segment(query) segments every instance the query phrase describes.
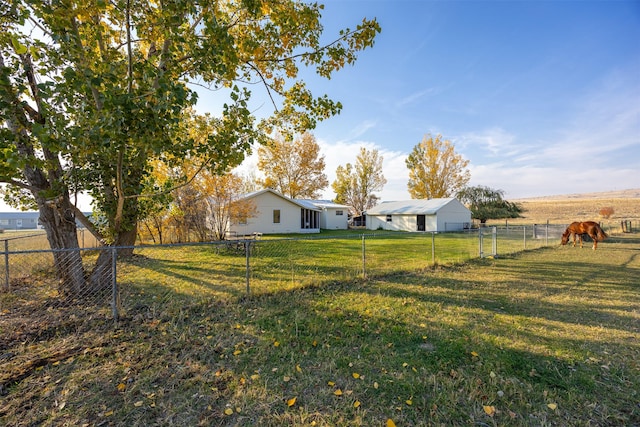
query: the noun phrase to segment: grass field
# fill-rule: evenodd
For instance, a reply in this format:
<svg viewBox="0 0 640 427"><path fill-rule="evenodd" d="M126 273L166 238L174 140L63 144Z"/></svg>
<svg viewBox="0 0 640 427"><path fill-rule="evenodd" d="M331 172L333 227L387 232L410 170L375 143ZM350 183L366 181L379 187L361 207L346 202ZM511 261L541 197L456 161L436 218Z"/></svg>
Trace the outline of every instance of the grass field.
<svg viewBox="0 0 640 427"><path fill-rule="evenodd" d="M195 249L184 256L202 272L199 282L185 279L179 263L158 265L157 260L142 258L125 268L141 298L115 328L108 316L84 316L72 306L61 326L47 329L45 312L38 327L0 331L0 425L146 426L150 425L209 426L364 426L407 425L594 426L640 425L640 262L640 239L634 234L612 238L596 250L554 246L502 257L390 274L373 278L334 280L247 295L241 291L201 294L206 277L213 275L208 252ZM14 315L3 294L0 318ZM326 267L349 255L341 251Z"/></svg>

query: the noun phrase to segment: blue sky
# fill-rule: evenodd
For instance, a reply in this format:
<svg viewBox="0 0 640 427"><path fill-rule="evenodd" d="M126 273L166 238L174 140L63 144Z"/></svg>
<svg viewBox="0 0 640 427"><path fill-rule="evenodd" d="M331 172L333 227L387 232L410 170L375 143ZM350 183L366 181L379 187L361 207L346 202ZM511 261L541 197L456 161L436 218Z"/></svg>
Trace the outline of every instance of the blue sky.
<svg viewBox="0 0 640 427"><path fill-rule="evenodd" d="M343 103L343 113L322 123L313 131L324 155L329 183L334 181L336 167L354 161L360 147L378 150L384 158L383 171L388 182L378 195L383 200L408 200L406 157L426 134L440 135L454 143L456 151L469 161L470 185L482 185L505 191L507 199L640 188L640 0L574 1L445 1L413 0L326 0L323 18L326 40L333 40L341 28L354 28L364 17L377 18L382 28L373 48L362 52L356 64L338 72L330 81L308 72L301 75L316 95L326 94ZM219 113L220 105L216 92L200 91L198 110ZM256 114L270 114L269 105L254 86ZM255 168L257 162L254 154L238 169L242 173ZM335 196L329 185L323 196L331 199ZM89 208L87 201L81 200L84 210Z"/></svg>
<svg viewBox="0 0 640 427"><path fill-rule="evenodd" d="M327 163L325 172L332 183L337 166L354 161L360 146L378 149L384 158L383 169L388 183L378 195L384 200L408 199L407 185L408 173L404 159L426 134L439 134L454 143L456 151L470 162L471 184L505 190L507 198L515 198L640 188L640 1L479 1L327 0L323 16L327 40L341 28L353 28L364 18L376 17L383 28L373 48L363 52L355 65L340 71L329 82L306 73L303 78L316 94L326 93L344 104L342 114L322 123L313 131ZM248 158L243 169L255 167L255 158ZM201 94L201 108L207 106L207 94ZM329 186L324 196L334 197Z"/></svg>

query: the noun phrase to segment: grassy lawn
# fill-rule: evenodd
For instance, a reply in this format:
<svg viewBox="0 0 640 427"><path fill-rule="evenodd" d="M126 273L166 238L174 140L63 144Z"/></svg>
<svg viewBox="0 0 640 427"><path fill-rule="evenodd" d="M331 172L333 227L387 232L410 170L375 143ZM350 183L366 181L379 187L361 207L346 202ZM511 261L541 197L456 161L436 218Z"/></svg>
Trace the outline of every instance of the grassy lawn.
<svg viewBox="0 0 640 427"><path fill-rule="evenodd" d="M318 241L299 241L299 248L282 245L256 253L252 295L247 297L242 279L245 258L195 246L172 253L149 250L119 270L127 290L125 316L116 328L107 315L88 318L72 306L60 327L46 329L46 323L17 330L3 327L1 319L15 314L0 294L0 425L51 425L310 426L385 426L390 419L397 425L607 426L640 425L640 239L633 235L609 239L596 250L554 246L491 259L466 261L463 248L455 249L464 263L434 266L424 246L406 259L377 239L371 249L371 278L335 277L339 266L360 255L358 246L344 245L330 254L319 252ZM276 287L260 287L260 276L276 275L274 263L305 259L310 254L321 254L319 263L295 270ZM393 261L398 268L375 267L375 256ZM46 312L37 318L45 323Z"/></svg>

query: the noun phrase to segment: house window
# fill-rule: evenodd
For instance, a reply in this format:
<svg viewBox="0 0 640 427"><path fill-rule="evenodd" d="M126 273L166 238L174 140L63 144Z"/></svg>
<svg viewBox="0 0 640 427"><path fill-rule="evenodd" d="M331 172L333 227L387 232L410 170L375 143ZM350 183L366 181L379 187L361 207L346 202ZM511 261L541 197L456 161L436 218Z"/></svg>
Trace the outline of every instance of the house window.
<svg viewBox="0 0 640 427"><path fill-rule="evenodd" d="M273 223L280 223L280 211L278 208L277 210L273 210Z"/></svg>
<svg viewBox="0 0 640 427"><path fill-rule="evenodd" d="M386 215L386 222L392 222L392 215Z"/></svg>
<svg viewBox="0 0 640 427"><path fill-rule="evenodd" d="M337 216L343 216L343 211L341 210L337 210L336 213Z"/></svg>

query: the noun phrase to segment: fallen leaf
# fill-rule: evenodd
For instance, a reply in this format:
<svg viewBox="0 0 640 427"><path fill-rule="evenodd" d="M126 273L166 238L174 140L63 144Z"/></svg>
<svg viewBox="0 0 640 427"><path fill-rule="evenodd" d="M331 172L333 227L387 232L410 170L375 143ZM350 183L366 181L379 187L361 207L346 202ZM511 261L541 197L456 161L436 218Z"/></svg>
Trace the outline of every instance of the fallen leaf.
<svg viewBox="0 0 640 427"><path fill-rule="evenodd" d="M406 399L406 404L410 406L412 405L412 401L413 400L409 399L407 401Z"/></svg>
<svg viewBox="0 0 640 427"><path fill-rule="evenodd" d="M135 407L141 407L143 405L143 401L141 399L140 401L136 401L134 404Z"/></svg>
<svg viewBox="0 0 640 427"><path fill-rule="evenodd" d="M276 347L279 347L280 343L277 341L275 341L273 345Z"/></svg>
<svg viewBox="0 0 640 427"><path fill-rule="evenodd" d="M357 379L361 376L360 375L359 373L354 373L356 372L352 373L352 377L355 379Z"/></svg>
<svg viewBox="0 0 640 427"><path fill-rule="evenodd" d="M386 423L386 427L396 427L396 425L393 420L389 419L387 419Z"/></svg>
<svg viewBox="0 0 640 427"><path fill-rule="evenodd" d="M104 415L106 417L112 416L114 413L114 411L112 410L105 412Z"/></svg>
<svg viewBox="0 0 640 427"><path fill-rule="evenodd" d="M297 365L296 366L296 371L298 372L302 372L302 370L299 364Z"/></svg>
<svg viewBox="0 0 640 427"><path fill-rule="evenodd" d="M335 385L335 382L331 381L328 381L328 385L332 387Z"/></svg>
<svg viewBox="0 0 640 427"><path fill-rule="evenodd" d="M473 351L472 350L471 355L474 357L478 357L479 355L477 352Z"/></svg>
<svg viewBox="0 0 640 427"><path fill-rule="evenodd" d="M296 402L297 398L295 397L292 398L287 401L287 406L289 407L293 406Z"/></svg>
<svg viewBox="0 0 640 427"><path fill-rule="evenodd" d="M353 408L358 408L360 405L361 404L360 401L356 400L353 405L355 407Z"/></svg>
<svg viewBox="0 0 640 427"><path fill-rule="evenodd" d="M334 395L339 396L341 396L343 393L341 389L338 389L334 391Z"/></svg>
<svg viewBox="0 0 640 427"><path fill-rule="evenodd" d="M224 414L228 415L232 415L233 413L233 409L231 408L226 408L224 412Z"/></svg>
<svg viewBox="0 0 640 427"><path fill-rule="evenodd" d="M378 389L379 385L377 382L374 382L373 387L374 385L374 389Z"/></svg>
<svg viewBox="0 0 640 427"><path fill-rule="evenodd" d="M234 356L236 356L242 353L242 351L238 349L239 350L235 350L233 353Z"/></svg>
<svg viewBox="0 0 640 427"><path fill-rule="evenodd" d="M126 389L126 385L123 383L119 383L117 386L117 390L122 392L123 391Z"/></svg>
<svg viewBox="0 0 640 427"><path fill-rule="evenodd" d="M483 408L485 413L490 416L493 417L495 413L495 407L493 406L484 405Z"/></svg>
<svg viewBox="0 0 640 427"><path fill-rule="evenodd" d="M288 376L284 376L283 379L284 382L289 382L291 378Z"/></svg>
<svg viewBox="0 0 640 427"><path fill-rule="evenodd" d="M550 403L546 406L552 410L556 410L557 408L557 404L555 403Z"/></svg>

